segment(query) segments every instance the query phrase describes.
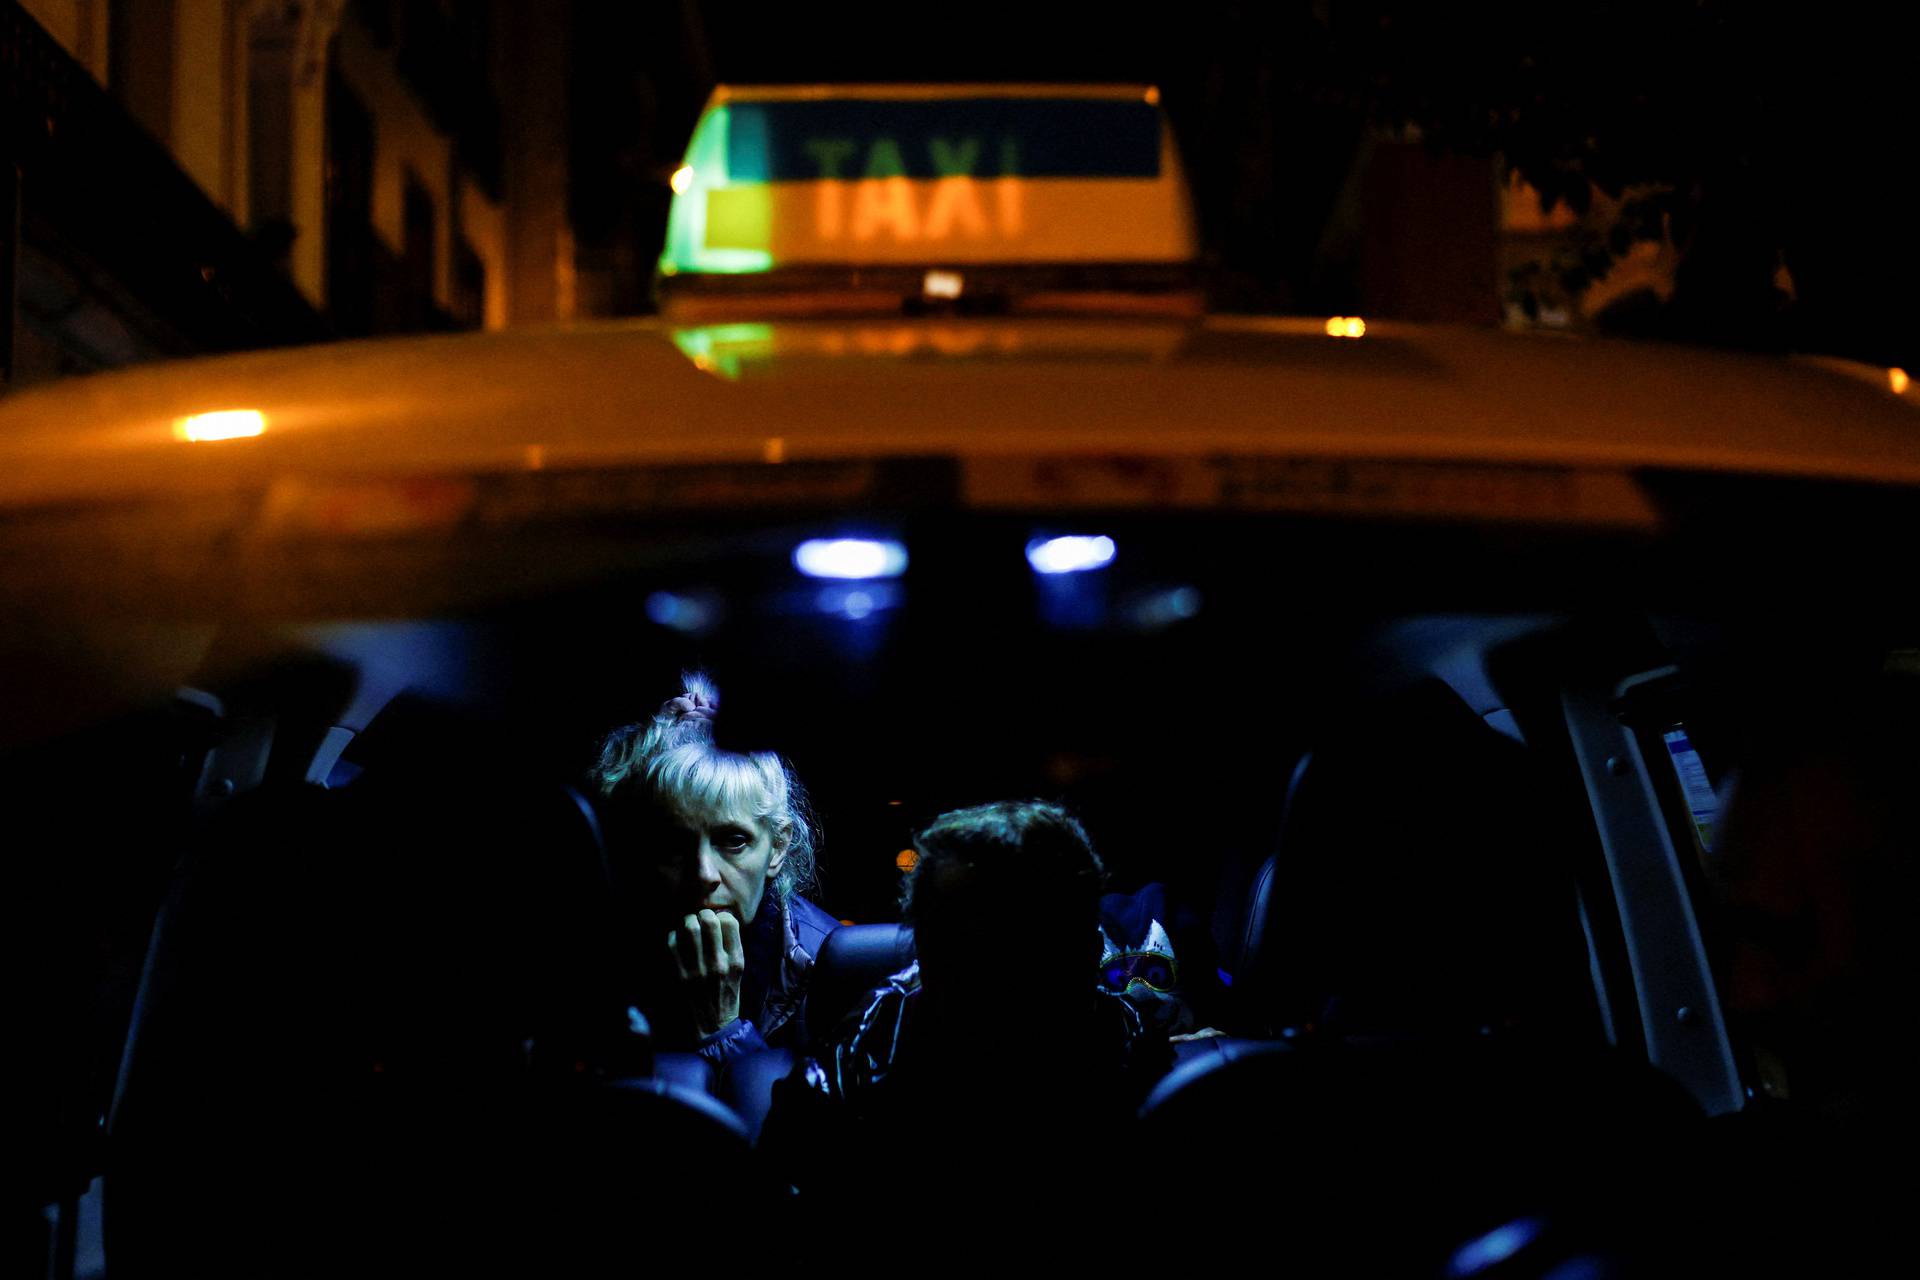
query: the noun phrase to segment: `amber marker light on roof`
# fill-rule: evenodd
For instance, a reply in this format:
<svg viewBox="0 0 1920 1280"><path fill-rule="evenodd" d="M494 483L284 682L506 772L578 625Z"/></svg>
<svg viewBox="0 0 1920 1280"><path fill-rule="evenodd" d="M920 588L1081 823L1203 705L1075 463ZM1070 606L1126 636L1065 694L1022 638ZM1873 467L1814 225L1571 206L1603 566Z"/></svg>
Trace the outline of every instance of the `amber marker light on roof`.
<svg viewBox="0 0 1920 1280"><path fill-rule="evenodd" d="M261 436L265 429L265 416L257 410L225 410L191 415L177 420L174 425L174 433L177 439L193 442L202 442L248 438Z"/></svg>
<svg viewBox="0 0 1920 1280"><path fill-rule="evenodd" d="M1366 329L1365 321L1359 317L1336 317L1328 318L1325 328L1327 335L1332 337L1359 338L1365 335Z"/></svg>
<svg viewBox="0 0 1920 1280"><path fill-rule="evenodd" d="M683 194L691 187L693 176L693 168L688 165L683 165L673 172L670 179L670 187L675 194Z"/></svg>
<svg viewBox="0 0 1920 1280"><path fill-rule="evenodd" d="M1908 390L1911 384L1911 378L1905 370L1895 367L1888 370L1890 389L1897 395L1904 395Z"/></svg>

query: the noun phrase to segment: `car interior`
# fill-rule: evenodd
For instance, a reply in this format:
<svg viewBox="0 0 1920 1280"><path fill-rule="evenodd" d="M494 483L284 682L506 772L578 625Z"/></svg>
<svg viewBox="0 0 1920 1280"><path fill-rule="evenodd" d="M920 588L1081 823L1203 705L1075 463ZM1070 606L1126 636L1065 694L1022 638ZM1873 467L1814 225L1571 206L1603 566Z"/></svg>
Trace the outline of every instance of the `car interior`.
<svg viewBox="0 0 1920 1280"><path fill-rule="evenodd" d="M1038 1217L1083 1242L1089 1212L1152 1211L1143 1257L1183 1258L1252 1245L1294 1265L1453 1275L1639 1274L1663 1266L1821 1267L1867 1251L1892 1192L1865 1172L1905 1121L1894 1045L1911 1017L1892 993L1911 882L1920 633L1910 601L1866 562L1860 538L1872 504L1809 492L1807 507L1854 512L1815 535L1748 518L1770 499L1746 492L1660 538L1538 527L1302 518L887 513L545 532L551 565L484 576L498 549L419 539L277 550L234 592L96 600L6 618L6 668L17 713L4 747L16 914L28 975L14 1120L27 1196L61 1203L68 1244L123 1275L439 1267L511 1256L548 1270L696 1258L685 1225L724 1192L732 1218L833 1236L754 1145L795 1052L772 1049L726 1069L657 1046L620 987L638 949L587 770L608 731L648 717L697 668L720 686L724 743L783 753L807 785L825 837L813 899L844 924L814 958L808 1024L825 1035L914 957L898 898L913 834L940 812L1002 798L1057 798L1084 821L1116 892L1164 885L1186 993L1210 1035L1183 1040L1122 1141L1133 1166ZM791 554L808 537L895 539L908 558L893 578L809 578ZM1110 563L1047 573L1023 549L1062 535L1109 538ZM871 1165L909 1184L943 1158L904 1136ZM872 1217L967 1238L937 1207L891 1199ZM1011 1080L1045 1045L982 1048ZM1006 902L1007 946L1037 924ZM989 1171L970 1214L1002 1212Z"/></svg>

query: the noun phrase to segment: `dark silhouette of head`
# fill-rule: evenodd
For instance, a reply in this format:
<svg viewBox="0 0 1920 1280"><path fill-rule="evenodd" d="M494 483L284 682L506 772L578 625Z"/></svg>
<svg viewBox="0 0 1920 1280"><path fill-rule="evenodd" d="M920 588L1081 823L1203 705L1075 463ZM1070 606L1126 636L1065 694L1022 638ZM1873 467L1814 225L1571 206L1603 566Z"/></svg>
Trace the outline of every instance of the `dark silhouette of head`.
<svg viewBox="0 0 1920 1280"><path fill-rule="evenodd" d="M916 836L917 859L903 894L903 916L913 927L923 983L930 997L947 1009L992 1006L1004 1016L1057 1016L1065 1006L1089 1001L1100 950L1097 910L1106 875L1081 823L1059 805L1038 801L1004 801L943 814Z"/></svg>

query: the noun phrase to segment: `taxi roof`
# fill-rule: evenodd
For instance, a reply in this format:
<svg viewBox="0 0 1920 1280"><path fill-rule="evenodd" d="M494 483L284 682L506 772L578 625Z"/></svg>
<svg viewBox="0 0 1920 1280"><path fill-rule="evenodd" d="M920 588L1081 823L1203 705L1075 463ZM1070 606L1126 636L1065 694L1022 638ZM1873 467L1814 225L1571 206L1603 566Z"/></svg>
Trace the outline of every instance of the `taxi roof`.
<svg viewBox="0 0 1920 1280"><path fill-rule="evenodd" d="M967 98L1055 98L1130 99L1158 102L1158 88L1145 82L1107 83L1063 82L1016 82L872 83L862 82L819 84L721 84L712 91L710 105L733 101L747 102L806 101L840 99L866 101L913 100L939 101Z"/></svg>
<svg viewBox="0 0 1920 1280"><path fill-rule="evenodd" d="M140 366L31 389L0 399L0 507L247 490L281 477L382 477L640 465L914 457L1003 458L1236 455L1545 465L1622 470L1656 468L1920 484L1920 395L1899 372L1836 361L1784 359L1472 329L1376 323L1357 339L1327 320L1218 317L1200 321L933 318L683 326L645 320L490 334L365 341ZM195 414L245 412L237 439L192 430Z"/></svg>

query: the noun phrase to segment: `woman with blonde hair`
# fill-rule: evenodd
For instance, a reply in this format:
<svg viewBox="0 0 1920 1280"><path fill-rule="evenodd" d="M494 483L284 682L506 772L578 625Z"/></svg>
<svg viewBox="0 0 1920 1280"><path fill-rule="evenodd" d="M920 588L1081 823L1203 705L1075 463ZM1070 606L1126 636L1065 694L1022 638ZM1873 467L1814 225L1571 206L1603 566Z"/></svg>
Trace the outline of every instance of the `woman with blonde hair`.
<svg viewBox="0 0 1920 1280"><path fill-rule="evenodd" d="M647 722L618 729L604 742L595 772L616 879L626 885L667 955L665 987L647 1011L665 1048L687 1040L715 1065L756 1048L805 1045L804 992L815 954L838 922L801 895L813 882L816 836L803 789L789 764L774 752L733 752L718 746L713 736L719 694L705 675L683 676L683 690Z"/></svg>

